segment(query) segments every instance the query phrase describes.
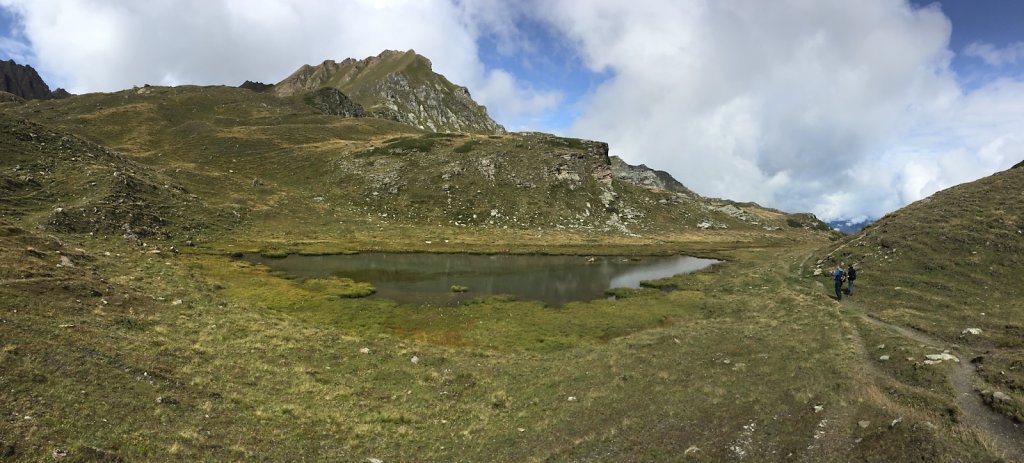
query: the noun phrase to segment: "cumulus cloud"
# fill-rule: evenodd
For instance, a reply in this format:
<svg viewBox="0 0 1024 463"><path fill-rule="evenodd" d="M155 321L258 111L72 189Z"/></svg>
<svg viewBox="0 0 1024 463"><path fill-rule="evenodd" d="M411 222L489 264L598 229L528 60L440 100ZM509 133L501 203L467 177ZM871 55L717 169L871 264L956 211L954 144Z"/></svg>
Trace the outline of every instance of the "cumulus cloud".
<svg viewBox="0 0 1024 463"><path fill-rule="evenodd" d="M991 44L983 42L972 42L964 50L965 55L979 58L989 65L998 67L1015 64L1024 61L1024 42L1017 42L1009 44L1005 47L999 48Z"/></svg>
<svg viewBox="0 0 1024 463"><path fill-rule="evenodd" d="M593 0L583 9L575 1L558 1L546 18L572 42L593 71L611 71L612 77L591 95L570 134L604 139L629 162L642 162L664 169L701 194L755 201L789 210L809 210L826 219L879 216L949 185L976 178L1013 164L1010 138L1024 129L1024 117L999 111L1003 106L1019 101L1024 92L1010 84L964 95L950 67L950 22L936 6L918 9L901 0L850 1L726 1L676 0L633 2Z"/></svg>
<svg viewBox="0 0 1024 463"><path fill-rule="evenodd" d="M529 116L557 104L557 93L537 90L500 69L486 69L478 57L477 37L487 32L475 26L465 8L445 0L387 1L358 0L339 2L282 0L174 0L130 1L0 0L0 4L16 13L24 27L24 35L30 42L35 64L53 85L63 86L72 92L114 91L146 83L164 85L193 84L239 84L246 79L276 83L304 64L316 64L326 59L360 58L375 55L385 49L414 50L430 58L436 70L455 82L469 87L478 101L493 107L508 119Z"/></svg>

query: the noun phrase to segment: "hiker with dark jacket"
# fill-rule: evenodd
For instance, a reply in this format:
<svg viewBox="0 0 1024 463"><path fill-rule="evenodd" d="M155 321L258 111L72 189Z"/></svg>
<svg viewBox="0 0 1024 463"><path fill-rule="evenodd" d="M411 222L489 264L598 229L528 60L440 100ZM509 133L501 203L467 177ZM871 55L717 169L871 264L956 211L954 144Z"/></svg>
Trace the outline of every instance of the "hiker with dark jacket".
<svg viewBox="0 0 1024 463"><path fill-rule="evenodd" d="M854 282L856 278L856 270L852 263L848 266L846 278L847 282L847 294L851 297L854 293Z"/></svg>
<svg viewBox="0 0 1024 463"><path fill-rule="evenodd" d="M837 301L841 301L842 297L842 285L846 278L846 276L841 264L836 266L836 268L832 275L834 278L835 285L834 285L836 297Z"/></svg>

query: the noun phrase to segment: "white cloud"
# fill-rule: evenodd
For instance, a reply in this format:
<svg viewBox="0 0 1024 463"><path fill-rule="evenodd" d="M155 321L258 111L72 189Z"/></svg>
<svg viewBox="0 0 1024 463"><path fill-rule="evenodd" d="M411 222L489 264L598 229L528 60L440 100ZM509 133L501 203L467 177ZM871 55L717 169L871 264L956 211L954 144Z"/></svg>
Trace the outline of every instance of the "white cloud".
<svg viewBox="0 0 1024 463"><path fill-rule="evenodd" d="M964 53L968 56L979 58L989 65L997 67L1014 64L1024 61L1024 42L1017 42L1009 44L1003 48L998 48L991 44L982 42L973 42L965 48Z"/></svg>
<svg viewBox="0 0 1024 463"><path fill-rule="evenodd" d="M545 16L578 48L581 58L595 71L610 70L613 76L592 94L570 134L608 140L613 150L627 159L667 170L688 186L705 195L756 201L788 210L809 210L826 219L878 216L939 189L1013 165L1007 143L992 145L992 141L1024 131L1024 116L1006 106L1018 103L1024 92L1009 81L1000 89L986 87L964 96L950 67L950 21L936 8L914 9L905 0L845 1L676 0L633 2L594 0L582 9L573 1L562 0Z"/></svg>

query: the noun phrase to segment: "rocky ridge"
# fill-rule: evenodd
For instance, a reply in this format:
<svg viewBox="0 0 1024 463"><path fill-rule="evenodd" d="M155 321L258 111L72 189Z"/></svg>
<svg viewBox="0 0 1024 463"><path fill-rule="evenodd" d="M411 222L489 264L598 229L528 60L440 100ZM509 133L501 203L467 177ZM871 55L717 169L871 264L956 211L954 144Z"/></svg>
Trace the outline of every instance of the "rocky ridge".
<svg viewBox="0 0 1024 463"><path fill-rule="evenodd" d="M613 177L620 180L642 186L664 190L687 195L694 195L693 192L675 179L668 172L652 169L643 164L635 166L627 163L617 156L610 156L610 164Z"/></svg>
<svg viewBox="0 0 1024 463"><path fill-rule="evenodd" d="M260 82L256 81L252 81L246 80L243 84L239 85L239 89L240 88L251 90L258 93L265 92L270 90L274 87L273 84L267 84Z"/></svg>
<svg viewBox="0 0 1024 463"><path fill-rule="evenodd" d="M6 61L0 61L0 91L6 92L27 100L38 99L58 99L70 96L68 92L61 88L52 91L32 66L18 64L12 60Z"/></svg>
<svg viewBox="0 0 1024 463"><path fill-rule="evenodd" d="M435 132L506 134L505 129L488 116L486 108L473 101L467 88L453 84L444 76L433 71L430 60L410 50L405 52L389 51L362 60L346 59L340 62L329 60L315 66L305 65L274 86L273 92L280 96L304 95L324 87L336 88L365 108L368 116L392 120Z"/></svg>

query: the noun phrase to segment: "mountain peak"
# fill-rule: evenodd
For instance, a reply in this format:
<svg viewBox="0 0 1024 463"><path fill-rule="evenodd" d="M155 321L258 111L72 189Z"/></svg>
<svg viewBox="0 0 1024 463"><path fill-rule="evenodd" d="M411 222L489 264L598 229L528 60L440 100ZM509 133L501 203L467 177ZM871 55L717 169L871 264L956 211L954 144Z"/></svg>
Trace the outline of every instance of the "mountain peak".
<svg viewBox="0 0 1024 463"><path fill-rule="evenodd" d="M57 99L71 96L68 92L61 88L51 91L48 86L39 75L35 69L28 65L21 65L12 60L0 61L0 90L17 96L27 100L34 99Z"/></svg>
<svg viewBox="0 0 1024 463"><path fill-rule="evenodd" d="M486 108L473 101L467 88L452 83L444 76L433 71L431 60L410 49L406 51L386 50L377 55L360 60L350 58L340 61L326 60L316 66L304 65L273 87L273 92L280 96L305 95L324 87L336 88L366 109L367 115L396 121L434 132L457 132L503 134L506 130L487 115Z"/></svg>

